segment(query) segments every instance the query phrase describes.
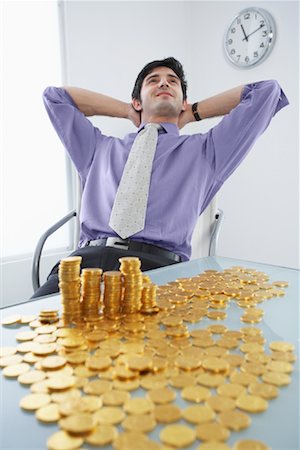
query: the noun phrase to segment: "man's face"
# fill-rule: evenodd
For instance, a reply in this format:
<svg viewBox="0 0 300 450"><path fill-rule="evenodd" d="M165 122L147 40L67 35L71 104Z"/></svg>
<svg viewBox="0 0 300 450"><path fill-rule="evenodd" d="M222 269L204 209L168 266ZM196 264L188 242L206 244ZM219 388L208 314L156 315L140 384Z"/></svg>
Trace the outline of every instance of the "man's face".
<svg viewBox="0 0 300 450"><path fill-rule="evenodd" d="M144 119L157 117L164 118L176 118L180 115L181 111L185 110L186 105L186 101L183 101L183 94L180 79L173 70L167 67L157 67L146 76L143 82L141 90L141 100L133 99L133 105L137 111L141 111Z"/></svg>

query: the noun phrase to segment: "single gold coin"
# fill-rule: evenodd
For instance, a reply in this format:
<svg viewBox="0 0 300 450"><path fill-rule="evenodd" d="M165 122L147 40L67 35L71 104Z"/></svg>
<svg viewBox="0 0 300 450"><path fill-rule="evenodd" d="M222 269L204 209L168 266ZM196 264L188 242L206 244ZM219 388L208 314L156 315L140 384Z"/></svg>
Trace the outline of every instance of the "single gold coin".
<svg viewBox="0 0 300 450"><path fill-rule="evenodd" d="M46 378L46 374L42 371L38 370L32 370L19 375L18 379L19 383L26 385L30 385L34 383L39 382L45 379Z"/></svg>
<svg viewBox="0 0 300 450"><path fill-rule="evenodd" d="M222 396L226 396L235 399L246 391L245 387L239 384L233 383L226 383L226 384L219 385L217 389L217 393Z"/></svg>
<svg viewBox="0 0 300 450"><path fill-rule="evenodd" d="M154 409L154 416L157 422L162 423L172 423L177 421L180 420L181 416L181 412L180 408L175 405L171 404L168 404L164 405L156 405Z"/></svg>
<svg viewBox="0 0 300 450"><path fill-rule="evenodd" d="M196 450L231 450L231 447L230 447L226 444L222 442L217 442L211 441L213 442L204 442L197 447Z"/></svg>
<svg viewBox="0 0 300 450"><path fill-rule="evenodd" d="M19 402L20 407L28 411L33 411L38 409L49 404L51 400L51 399L50 395L46 394L29 394L21 399L20 404Z"/></svg>
<svg viewBox="0 0 300 450"><path fill-rule="evenodd" d="M269 348L274 351L291 352L293 352L295 348L293 344L287 342L279 341L274 341L269 344Z"/></svg>
<svg viewBox="0 0 300 450"><path fill-rule="evenodd" d="M264 399L261 397L254 395L242 394L241 396L237 398L236 402L236 406L244 411L250 412L252 413L256 413L265 411L268 407L268 402Z"/></svg>
<svg viewBox="0 0 300 450"><path fill-rule="evenodd" d="M53 370L58 369L64 366L65 366L66 362L67 362L65 358L61 356L48 356L41 361L41 365L43 369L48 370Z"/></svg>
<svg viewBox="0 0 300 450"><path fill-rule="evenodd" d="M291 383L291 378L288 374L276 372L266 372L266 373L262 375L262 380L266 383L271 384L277 386L283 386L287 385Z"/></svg>
<svg viewBox="0 0 300 450"><path fill-rule="evenodd" d="M77 399L81 397L81 392L79 389L73 388L69 390L68 390L65 392L59 392L51 393L51 400L56 403L59 404L61 404L68 401L72 399Z"/></svg>
<svg viewBox="0 0 300 450"><path fill-rule="evenodd" d="M3 326L12 325L21 322L21 315L10 315L12 316L8 316L1 319L1 323Z"/></svg>
<svg viewBox="0 0 300 450"><path fill-rule="evenodd" d="M204 359L203 358L202 364L203 368L210 371L214 373L219 373L226 372L229 368L230 366L228 362L224 359L216 357L209 357Z"/></svg>
<svg viewBox="0 0 300 450"><path fill-rule="evenodd" d="M271 450L271 448L262 442L261 441L253 440L247 439L249 440L241 440L237 442L235 442L233 449L234 450Z"/></svg>
<svg viewBox="0 0 300 450"><path fill-rule="evenodd" d="M106 446L110 444L115 440L118 435L118 433L116 427L109 425L97 425L93 431L87 436L85 438L85 442L89 444L90 445L98 447L99 446Z"/></svg>
<svg viewBox="0 0 300 450"><path fill-rule="evenodd" d="M163 443L177 448L181 448L189 446L195 441L196 435L195 430L191 428L184 425L167 425L160 433L160 439Z"/></svg>
<svg viewBox="0 0 300 450"><path fill-rule="evenodd" d="M30 341L36 337L37 335L38 334L34 331L24 331L26 332L21 332L16 334L16 340L21 342Z"/></svg>
<svg viewBox="0 0 300 450"><path fill-rule="evenodd" d="M56 343L42 344L44 343L34 343L31 350L35 355L42 356L48 355L53 353L56 351L57 347Z"/></svg>
<svg viewBox="0 0 300 450"><path fill-rule="evenodd" d="M246 414L240 411L236 410L232 410L230 411L225 411L220 413L218 419L219 417L219 421L224 427L229 429L233 431L239 431L241 430L249 427L251 423L251 417Z"/></svg>
<svg viewBox="0 0 300 450"><path fill-rule="evenodd" d="M87 395L87 396L71 398L65 401L60 403L59 407L59 411L62 416L67 416L71 415L75 413L92 413L96 411L102 407L102 400L100 396Z"/></svg>
<svg viewBox="0 0 300 450"><path fill-rule="evenodd" d="M10 354L12 355L7 355L0 358L0 367L5 367L22 363L23 362L23 358L21 355L17 354Z"/></svg>
<svg viewBox="0 0 300 450"><path fill-rule="evenodd" d="M102 395L102 399L103 405L108 406L122 406L126 401L130 399L130 395L129 393L125 391L112 390L107 392L106 392Z"/></svg>
<svg viewBox="0 0 300 450"><path fill-rule="evenodd" d="M70 388L74 386L76 380L74 376L65 375L61 374L63 375L55 375L48 379L47 384L48 388L52 391L59 391L64 390Z"/></svg>
<svg viewBox="0 0 300 450"><path fill-rule="evenodd" d="M230 435L230 434L229 430L220 424L216 423L204 423L206 424L201 424L196 427L196 435L199 440L206 441L224 441L228 439Z"/></svg>
<svg viewBox="0 0 300 450"><path fill-rule="evenodd" d="M181 397L186 400L192 402L199 403L203 401L208 399L211 395L211 391L208 389L204 387L194 385L196 386L188 386L183 389L181 393Z"/></svg>
<svg viewBox="0 0 300 450"><path fill-rule="evenodd" d="M3 375L8 378L16 378L30 370L30 368L29 364L25 363L19 363L21 364L17 364L6 366L3 370Z"/></svg>
<svg viewBox="0 0 300 450"><path fill-rule="evenodd" d="M206 400L206 404L210 407L215 411L218 412L229 411L234 409L235 407L235 400L229 397L219 395L215 395L213 396L212 396Z"/></svg>
<svg viewBox="0 0 300 450"><path fill-rule="evenodd" d="M153 447L152 444L153 441L150 441L148 437L143 433L136 431L125 431L118 434L118 436L114 439L113 444L113 448L116 450L127 450L131 449L150 450L159 450L160 447Z"/></svg>
<svg viewBox="0 0 300 450"><path fill-rule="evenodd" d="M22 315L21 317L21 321L19 321L23 324L28 324L36 319L36 316L34 315Z"/></svg>
<svg viewBox="0 0 300 450"><path fill-rule="evenodd" d="M59 411L58 405L55 403L51 403L47 405L40 408L36 411L36 418L42 422L46 423L50 423L57 422L61 417Z"/></svg>
<svg viewBox="0 0 300 450"><path fill-rule="evenodd" d="M249 373L245 373L235 371L231 373L230 377L230 381L233 383L239 384L246 387L247 386L252 383L258 382L257 381L257 377Z"/></svg>
<svg viewBox="0 0 300 450"><path fill-rule="evenodd" d="M135 430L139 430L140 432L147 433L155 429L157 423L152 414L146 414L142 415L128 415L122 423L122 427L126 430L135 431Z"/></svg>
<svg viewBox="0 0 300 450"><path fill-rule="evenodd" d="M133 380L124 380L126 381L121 380L117 380L117 379L113 381L113 385L114 389L118 390L131 391L138 389L140 385L140 382L138 378L137 378Z"/></svg>
<svg viewBox="0 0 300 450"><path fill-rule="evenodd" d="M169 389L171 388L164 387L166 388L155 389L148 391L147 397L154 403L157 404L166 404L171 402L176 399L176 394L174 390Z"/></svg>
<svg viewBox="0 0 300 450"><path fill-rule="evenodd" d="M94 413L94 417L97 423L97 424L104 425L115 425L120 423L124 420L125 416L124 412L121 408L117 407L104 406L104 407L100 409Z"/></svg>
<svg viewBox="0 0 300 450"><path fill-rule="evenodd" d="M215 412L208 406L196 405L192 405L182 410L182 417L187 421L193 424L200 424L210 422L214 420L216 416Z"/></svg>
<svg viewBox="0 0 300 450"><path fill-rule="evenodd" d="M279 391L277 387L271 384L261 383L251 383L248 388L250 393L251 394L256 395L265 399L271 399L275 398L279 395Z"/></svg>
<svg viewBox="0 0 300 450"><path fill-rule="evenodd" d="M17 348L15 347L10 346L6 347L1 347L0 350L0 358L13 355L17 352Z"/></svg>
<svg viewBox="0 0 300 450"><path fill-rule="evenodd" d="M47 448L50 450L74 450L79 448L83 444L84 440L83 438L79 437L70 436L67 432L63 431L59 431L50 436L50 437L47 441Z"/></svg>
<svg viewBox="0 0 300 450"><path fill-rule="evenodd" d="M126 401L126 402L123 407L125 412L129 413L130 414L146 414L152 412L154 409L154 403L150 400L146 398L138 397L136 398L132 398Z"/></svg>
<svg viewBox="0 0 300 450"><path fill-rule="evenodd" d="M72 434L77 435L82 435L91 432L95 428L96 424L94 417L90 414L83 413L79 414L75 414L68 417L60 420L59 424L62 429Z"/></svg>
<svg viewBox="0 0 300 450"><path fill-rule="evenodd" d="M210 373L200 373L197 378L197 383L206 387L215 388L225 382L225 378L223 375Z"/></svg>
<svg viewBox="0 0 300 450"><path fill-rule="evenodd" d="M194 376L187 374L180 374L172 377L171 377L170 381L169 381L172 386L176 388L182 388L196 384L196 380Z"/></svg>
<svg viewBox="0 0 300 450"><path fill-rule="evenodd" d="M293 367L290 363L283 361L273 361L275 360L271 361L267 364L267 370L272 371L270 372L286 373L290 373L293 371Z"/></svg>

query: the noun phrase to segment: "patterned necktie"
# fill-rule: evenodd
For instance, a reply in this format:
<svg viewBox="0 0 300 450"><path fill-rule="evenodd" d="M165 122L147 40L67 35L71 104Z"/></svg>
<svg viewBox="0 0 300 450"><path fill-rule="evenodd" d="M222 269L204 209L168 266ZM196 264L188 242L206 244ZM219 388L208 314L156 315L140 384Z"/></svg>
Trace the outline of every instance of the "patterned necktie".
<svg viewBox="0 0 300 450"><path fill-rule="evenodd" d="M140 131L136 137L129 154L116 195L110 218L109 226L122 238L125 239L144 229L152 166L158 138L158 130L162 128L159 124L153 123L149 123Z"/></svg>

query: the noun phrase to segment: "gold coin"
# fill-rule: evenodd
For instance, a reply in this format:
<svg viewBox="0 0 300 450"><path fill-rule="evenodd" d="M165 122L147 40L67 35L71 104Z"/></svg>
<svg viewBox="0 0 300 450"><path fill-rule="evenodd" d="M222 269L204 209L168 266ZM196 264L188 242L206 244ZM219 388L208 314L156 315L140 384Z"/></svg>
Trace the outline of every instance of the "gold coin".
<svg viewBox="0 0 300 450"><path fill-rule="evenodd" d="M1 347L0 350L0 358L2 358L8 356L14 355L17 351L18 350L14 347Z"/></svg>
<svg viewBox="0 0 300 450"><path fill-rule="evenodd" d="M91 445L96 446L105 446L111 443L115 440L118 435L118 433L116 427L108 425L97 425L95 429L86 437L85 438L85 442Z"/></svg>
<svg viewBox="0 0 300 450"><path fill-rule="evenodd" d="M95 428L96 424L94 417L90 414L81 413L83 414L75 414L68 417L60 420L59 424L61 428L70 433L76 435L82 435L91 432Z"/></svg>
<svg viewBox="0 0 300 450"><path fill-rule="evenodd" d="M51 370L58 369L64 366L66 363L67 362L65 358L60 356L50 356L45 358L41 361L41 365L43 369L47 370Z"/></svg>
<svg viewBox="0 0 300 450"><path fill-rule="evenodd" d="M234 410L230 411L224 411L219 414L219 420L220 422L224 427L234 431L238 431L249 427L251 423L251 418L246 414L240 411Z"/></svg>
<svg viewBox="0 0 300 450"><path fill-rule="evenodd" d="M78 449L82 445L84 441L81 437L77 437L71 436L67 433L64 431L59 431L50 436L50 437L47 441L47 446L49 450L71 450Z"/></svg>
<svg viewBox="0 0 300 450"><path fill-rule="evenodd" d="M31 350L34 354L39 356L43 356L51 354L55 352L57 347L56 343L42 344L38 343L34 343Z"/></svg>
<svg viewBox="0 0 300 450"><path fill-rule="evenodd" d="M209 311L207 312L207 316L209 319L216 320L222 320L226 319L227 315L224 311Z"/></svg>
<svg viewBox="0 0 300 450"><path fill-rule="evenodd" d="M5 367L22 363L23 359L24 358L20 355L16 354L12 354L10 355L4 356L0 358L0 367Z"/></svg>
<svg viewBox="0 0 300 450"><path fill-rule="evenodd" d="M156 404L164 404L172 402L176 397L176 393L172 390L166 387L165 388L155 389L149 391L147 395L147 396L150 400Z"/></svg>
<svg viewBox="0 0 300 450"><path fill-rule="evenodd" d="M215 411L218 412L229 411L234 409L235 407L235 402L232 398L224 396L219 395L216 395L212 396L206 400L206 404L210 407Z"/></svg>
<svg viewBox="0 0 300 450"><path fill-rule="evenodd" d="M271 450L269 446L268 446L262 442L256 440L252 440L248 439L249 440L241 440L235 443L233 449L234 450Z"/></svg>
<svg viewBox="0 0 300 450"><path fill-rule="evenodd" d="M182 413L182 417L187 421L194 424L200 424L208 422L211 422L216 416L215 412L209 407L207 406L197 405L193 405L183 409Z"/></svg>
<svg viewBox="0 0 300 450"><path fill-rule="evenodd" d="M192 445L196 438L196 432L191 428L184 425L169 425L162 429L159 436L162 442L173 447L180 448L186 447Z"/></svg>
<svg viewBox="0 0 300 450"><path fill-rule="evenodd" d="M170 381L169 381L172 386L176 388L182 388L196 384L196 379L192 375L186 374L180 374L172 377L171 377Z"/></svg>
<svg viewBox="0 0 300 450"><path fill-rule="evenodd" d="M29 364L25 363L19 363L21 364L17 364L6 366L3 370L3 375L8 378L17 378L18 376L27 372L31 369L30 368Z"/></svg>
<svg viewBox="0 0 300 450"><path fill-rule="evenodd" d="M51 403L47 405L40 408L36 411L36 416L39 421L46 423L50 423L57 422L61 417L59 411L58 405L55 403Z"/></svg>
<svg viewBox="0 0 300 450"><path fill-rule="evenodd" d="M151 400L144 398L138 397L136 398L132 398L126 401L124 405L124 411L125 411L130 414L146 414L152 412L154 409L154 404Z"/></svg>
<svg viewBox="0 0 300 450"><path fill-rule="evenodd" d="M219 374L201 373L200 373L197 378L197 383L204 386L212 388L215 388L221 384L224 384L225 380L225 377Z"/></svg>
<svg viewBox="0 0 300 450"><path fill-rule="evenodd" d="M37 336L37 333L34 331L24 331L26 332L21 332L16 334L16 340L19 341L23 342L27 341L31 341L33 339Z"/></svg>
<svg viewBox="0 0 300 450"><path fill-rule="evenodd" d="M33 370L24 373L19 376L18 379L19 383L26 385L30 385L34 383L39 382L45 379L46 378L46 374L42 371L37 370Z"/></svg>
<svg viewBox="0 0 300 450"><path fill-rule="evenodd" d="M65 392L63 392L51 393L51 400L56 403L60 404L76 398L77 399L81 397L81 391L78 389L73 388Z"/></svg>
<svg viewBox="0 0 300 450"><path fill-rule="evenodd" d="M216 423L204 423L206 424L201 424L196 427L196 435L199 440L206 441L224 441L228 439L230 435L230 434L229 430L220 424Z"/></svg>
<svg viewBox="0 0 300 450"><path fill-rule="evenodd" d="M202 362L202 365L204 369L211 371L214 373L226 372L229 368L230 366L228 362L224 359L216 357L207 357L209 358L205 358Z"/></svg>
<svg viewBox="0 0 300 450"><path fill-rule="evenodd" d="M291 378L288 374L276 372L266 372L266 373L262 375L262 380L266 383L271 384L277 386L284 386L290 384L291 380Z"/></svg>
<svg viewBox="0 0 300 450"><path fill-rule="evenodd" d="M239 384L233 383L227 383L219 386L218 385L217 392L218 394L222 396L226 396L234 399L246 391L245 387Z"/></svg>
<svg viewBox="0 0 300 450"><path fill-rule="evenodd" d="M97 423L97 424L104 425L115 425L120 423L124 420L125 416L124 412L121 408L117 407L113 407L105 406L104 407L100 409L94 413L94 417Z"/></svg>
<svg viewBox="0 0 300 450"><path fill-rule="evenodd" d="M3 326L12 325L21 322L21 315L13 315L9 316L2 318L1 323Z"/></svg>
<svg viewBox="0 0 300 450"><path fill-rule="evenodd" d="M196 449L197 450L231 450L231 447L230 447L226 444L222 442L217 442L211 441L213 442L205 442L199 445Z"/></svg>
<svg viewBox="0 0 300 450"><path fill-rule="evenodd" d="M134 431L126 431L119 434L113 442L113 446L115 450L127 450L131 449L150 450L155 449L150 447L150 441L146 435L140 432Z"/></svg>
<svg viewBox="0 0 300 450"><path fill-rule="evenodd" d="M59 391L64 390L70 388L74 386L76 380L74 376L62 375L55 375L48 379L47 384L48 388L53 391Z"/></svg>
<svg viewBox="0 0 300 450"><path fill-rule="evenodd" d="M101 408L102 404L101 397L97 396L87 395L87 396L71 398L65 401L60 403L59 407L59 411L62 416L67 416L72 415L75 413L91 413Z"/></svg>
<svg viewBox="0 0 300 450"><path fill-rule="evenodd" d="M241 409L248 412L255 413L256 413L264 411L268 408L268 402L264 399L261 397L254 395L242 394L236 401L236 406Z"/></svg>
<svg viewBox="0 0 300 450"><path fill-rule="evenodd" d="M271 399L275 398L279 395L279 391L277 387L271 384L259 383L251 383L248 388L250 393L254 395L256 395L265 399Z"/></svg>
<svg viewBox="0 0 300 450"><path fill-rule="evenodd" d="M244 373L235 371L231 373L230 377L230 381L233 383L239 384L246 387L247 386L252 383L258 382L257 381L257 377L249 373Z"/></svg>
<svg viewBox="0 0 300 450"><path fill-rule="evenodd" d="M45 406L50 403L51 399L50 395L46 394L29 394L21 399L20 404L19 402L20 407L24 409L29 411L33 411Z"/></svg>
<svg viewBox="0 0 300 450"><path fill-rule="evenodd" d="M133 415L127 416L123 422L122 423L122 427L126 430L128 430L133 431L138 430L141 432L147 433L153 430L156 426L156 422L152 414L146 414L144 415Z"/></svg>
<svg viewBox="0 0 300 450"><path fill-rule="evenodd" d="M125 381L119 380L115 380L113 381L113 385L114 389L118 390L131 391L138 389L140 385L139 379L137 378L138 379Z"/></svg>
<svg viewBox="0 0 300 450"><path fill-rule="evenodd" d="M182 398L188 401L193 401L191 402L199 403L207 399L211 396L211 394L210 390L204 387L200 386L187 386L182 390L181 395Z"/></svg>
<svg viewBox="0 0 300 450"><path fill-rule="evenodd" d="M36 316L34 315L22 315L21 317L21 321L19 321L23 324L28 324L36 319Z"/></svg>
<svg viewBox="0 0 300 450"><path fill-rule="evenodd" d="M267 369L272 372L285 373L290 373L293 371L293 367L290 363L283 361L270 361L267 365Z"/></svg>
<svg viewBox="0 0 300 450"><path fill-rule="evenodd" d="M83 389L86 394L97 395L101 395L111 390L112 389L112 385L110 381L106 380L92 380L86 385L85 385Z"/></svg>
<svg viewBox="0 0 300 450"><path fill-rule="evenodd" d="M154 416L157 422L162 423L170 423L178 421L181 417L181 412L180 408L175 405L169 404L165 404L167 405L159 405L155 406L154 411Z"/></svg>
<svg viewBox="0 0 300 450"><path fill-rule="evenodd" d="M103 405L108 406L121 406L130 398L130 394L128 392L124 391L113 390L111 391L105 392L102 396Z"/></svg>
<svg viewBox="0 0 300 450"><path fill-rule="evenodd" d="M130 370L135 370L140 372L148 370L150 370L152 366L152 360L150 357L139 355L135 356L128 359L128 366Z"/></svg>
<svg viewBox="0 0 300 450"><path fill-rule="evenodd" d="M270 349L275 351L290 352L294 351L294 345L290 343L286 342L278 341L274 341L269 344L269 347Z"/></svg>

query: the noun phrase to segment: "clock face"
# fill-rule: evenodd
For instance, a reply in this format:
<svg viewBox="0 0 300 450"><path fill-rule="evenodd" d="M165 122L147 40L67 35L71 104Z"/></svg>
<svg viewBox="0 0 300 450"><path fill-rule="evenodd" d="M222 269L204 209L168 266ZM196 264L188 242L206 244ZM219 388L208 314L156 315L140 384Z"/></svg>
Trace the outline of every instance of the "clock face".
<svg viewBox="0 0 300 450"><path fill-rule="evenodd" d="M231 63L241 68L247 68L252 67L260 62L268 56L274 43L275 35L275 26L272 18L268 12L260 8L247 8L240 12L233 20L227 30L225 35L224 42L225 54Z"/></svg>

